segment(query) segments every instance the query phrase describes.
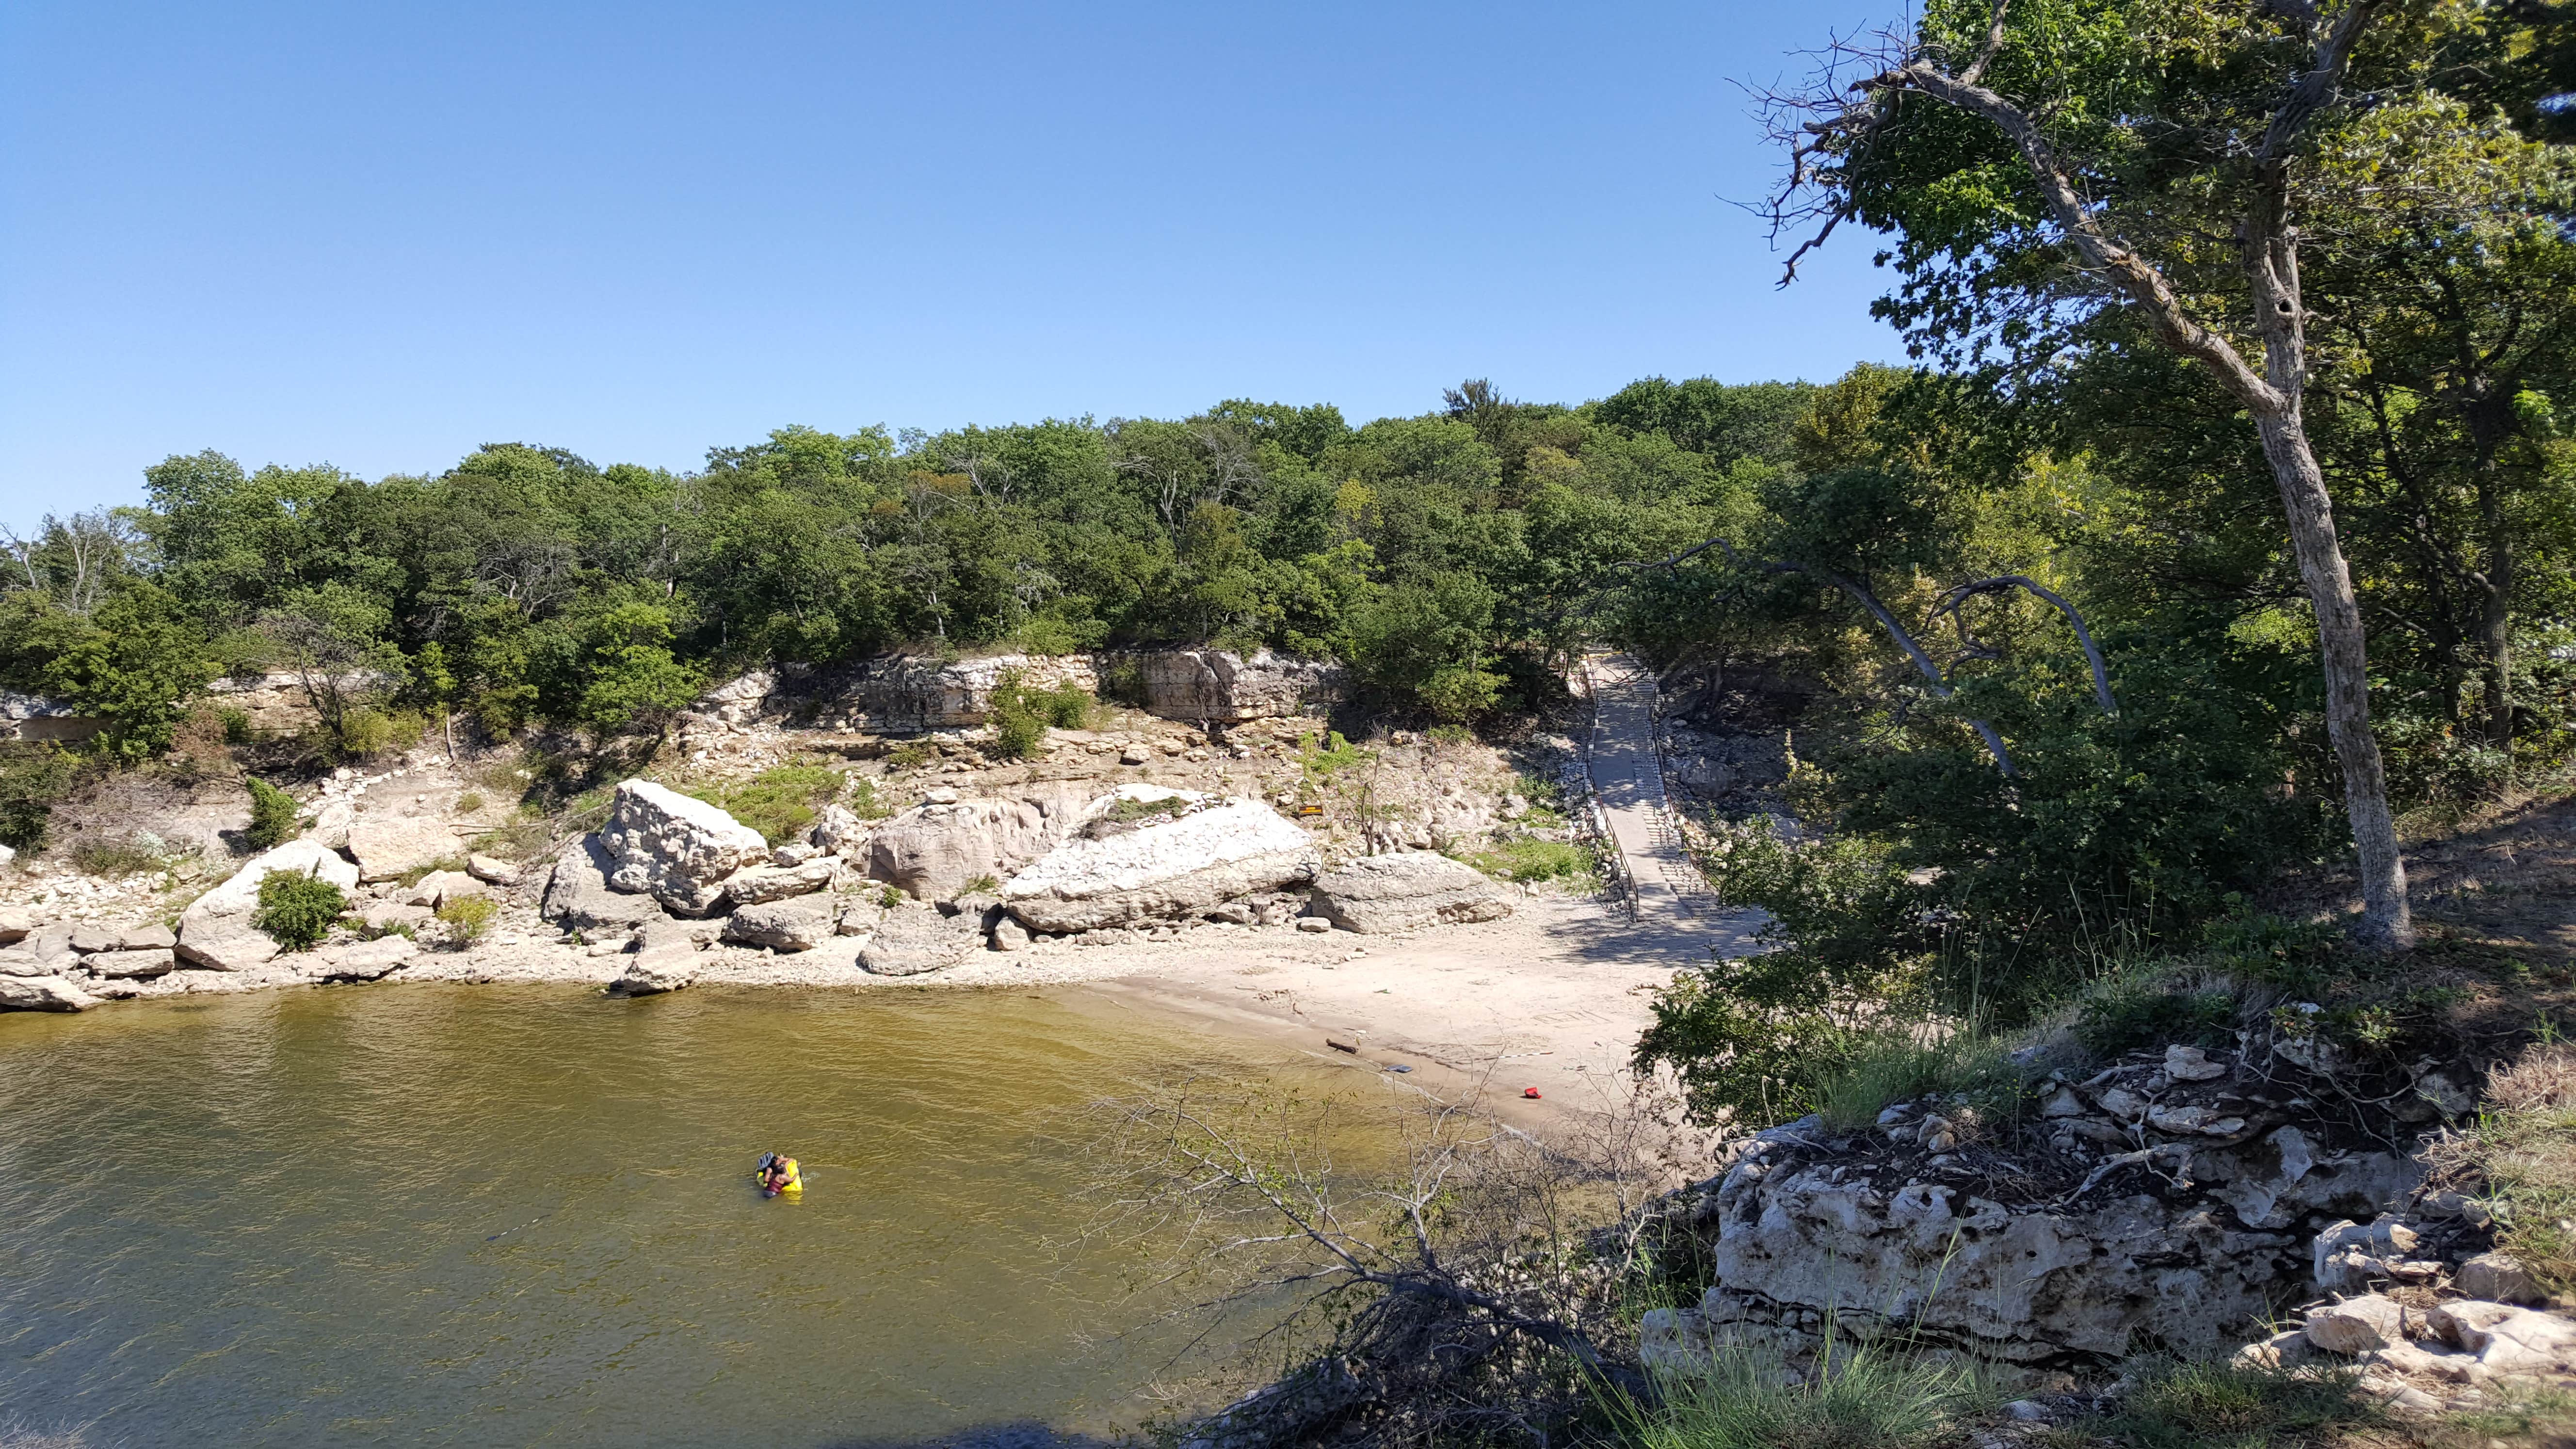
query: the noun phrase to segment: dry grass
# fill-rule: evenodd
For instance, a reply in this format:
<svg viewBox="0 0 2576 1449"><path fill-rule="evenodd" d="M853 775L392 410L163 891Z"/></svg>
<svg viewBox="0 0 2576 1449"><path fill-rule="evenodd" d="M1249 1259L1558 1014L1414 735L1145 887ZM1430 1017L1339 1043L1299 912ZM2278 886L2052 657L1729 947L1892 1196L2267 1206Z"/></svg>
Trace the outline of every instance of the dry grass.
<svg viewBox="0 0 2576 1449"><path fill-rule="evenodd" d="M2498 1245L2518 1258L2537 1281L2554 1294L2576 1294L2576 1194L2576 1043L2557 1040L2551 1032L2514 1063L2489 1075L2485 1108L2470 1129L2443 1137L2431 1151L2437 1171L2475 1185L2496 1215Z"/></svg>

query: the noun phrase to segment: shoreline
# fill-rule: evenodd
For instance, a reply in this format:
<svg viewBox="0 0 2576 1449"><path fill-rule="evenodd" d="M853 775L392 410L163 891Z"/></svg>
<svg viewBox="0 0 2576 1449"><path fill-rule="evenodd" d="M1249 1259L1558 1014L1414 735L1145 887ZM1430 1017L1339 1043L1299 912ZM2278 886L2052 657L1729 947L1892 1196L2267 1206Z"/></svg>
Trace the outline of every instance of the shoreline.
<svg viewBox="0 0 2576 1449"><path fill-rule="evenodd" d="M1520 897L1513 915L1498 921L1381 935L1205 924L1174 940L1086 946L1056 940L1011 953L984 951L948 971L900 977L867 974L837 945L786 955L721 944L697 952L695 988L866 990L1070 989L1128 1010L1152 1011L1296 1047L1318 1057L1392 1075L1446 1100L1474 1094L1506 1121L1536 1130L1616 1107L1629 1093L1628 1054L1650 1017L1650 993L1726 938L1723 930L1692 932L1630 920L1594 899L1541 893ZM501 939L462 951L430 951L376 980L322 981L295 969L296 956L240 973L190 969L128 984L111 999L149 1000L306 986L407 983L608 985L634 957L624 952L598 954L516 929L535 920L523 907L506 911Z"/></svg>

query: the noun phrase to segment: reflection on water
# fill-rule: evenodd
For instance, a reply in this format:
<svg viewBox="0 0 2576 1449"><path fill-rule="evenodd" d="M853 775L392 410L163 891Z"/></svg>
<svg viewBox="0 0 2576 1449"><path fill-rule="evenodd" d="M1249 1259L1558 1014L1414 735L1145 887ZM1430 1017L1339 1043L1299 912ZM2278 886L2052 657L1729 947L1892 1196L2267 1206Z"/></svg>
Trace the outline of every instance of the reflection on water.
<svg viewBox="0 0 2576 1449"><path fill-rule="evenodd" d="M572 989L415 986L139 1003L77 1017L0 1017L0 1425L91 1428L91 1444L642 1444L912 1442L992 1425L1019 1443L1136 1421L1138 1387L1170 1350L1172 1329L1115 1334L1145 1312L1124 1294L1124 1260L1051 1251L1079 1221L1080 1162L1052 1133L1065 1109L1177 1068L1212 1068L1235 1076L1298 1071L1285 1053L1068 998L938 991L847 994L694 992L624 1003ZM762 1201L747 1178L757 1153L775 1147L801 1157L809 1185L801 1201Z"/></svg>

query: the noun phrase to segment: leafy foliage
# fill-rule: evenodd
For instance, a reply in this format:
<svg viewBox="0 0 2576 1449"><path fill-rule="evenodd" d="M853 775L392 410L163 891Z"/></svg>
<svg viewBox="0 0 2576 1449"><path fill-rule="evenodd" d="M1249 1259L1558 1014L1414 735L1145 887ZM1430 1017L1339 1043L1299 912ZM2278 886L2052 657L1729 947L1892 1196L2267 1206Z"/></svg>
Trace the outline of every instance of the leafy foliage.
<svg viewBox="0 0 2576 1449"><path fill-rule="evenodd" d="M0 844L25 853L42 850L47 843L53 806L74 786L78 773L76 760L51 744L0 744Z"/></svg>
<svg viewBox="0 0 2576 1449"><path fill-rule="evenodd" d="M261 879L251 925L273 937L287 951L305 951L319 944L347 908L347 899L339 886L327 880L290 870L270 870Z"/></svg>
<svg viewBox="0 0 2576 1449"><path fill-rule="evenodd" d="M814 822L817 807L840 794L846 778L842 771L818 764L797 763L772 767L746 781L728 785L696 787L689 794L725 809L745 825L759 831L771 845L783 844L803 833ZM866 801L874 804L872 791Z"/></svg>
<svg viewBox="0 0 2576 1449"><path fill-rule="evenodd" d="M245 782L251 801L251 819L244 833L245 843L255 850L266 850L291 838L297 833L298 805L291 795L256 777L247 777Z"/></svg>

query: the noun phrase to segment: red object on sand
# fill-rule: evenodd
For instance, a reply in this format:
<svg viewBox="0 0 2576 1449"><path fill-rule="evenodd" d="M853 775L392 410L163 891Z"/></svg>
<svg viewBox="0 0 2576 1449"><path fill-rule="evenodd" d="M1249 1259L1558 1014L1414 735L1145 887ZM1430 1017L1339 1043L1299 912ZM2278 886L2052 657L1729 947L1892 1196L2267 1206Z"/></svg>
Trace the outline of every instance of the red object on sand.
<svg viewBox="0 0 2576 1449"><path fill-rule="evenodd" d="M1525 1089L1522 1095L1525 1099L1538 1099L1542 1096L1539 1089L1535 1087L1530 1087Z"/></svg>

